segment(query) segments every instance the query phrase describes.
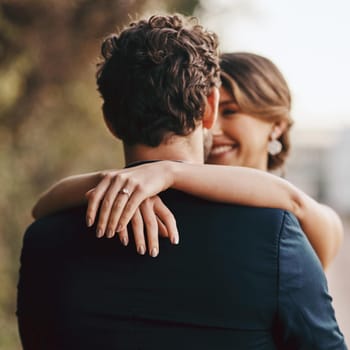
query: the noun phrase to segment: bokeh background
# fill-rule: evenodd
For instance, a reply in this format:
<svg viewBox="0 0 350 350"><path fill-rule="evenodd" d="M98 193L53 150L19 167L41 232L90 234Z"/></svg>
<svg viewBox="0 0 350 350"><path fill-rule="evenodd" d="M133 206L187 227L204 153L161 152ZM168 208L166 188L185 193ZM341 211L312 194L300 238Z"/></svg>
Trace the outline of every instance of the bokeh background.
<svg viewBox="0 0 350 350"><path fill-rule="evenodd" d="M32 220L30 210L39 194L52 183L62 177L81 172L123 166L120 143L112 138L103 123L100 108L101 102L96 91L94 78L96 59L102 37L139 16L175 11L198 16L204 25L217 32L221 40L222 51L252 51L269 57L279 66L289 82L293 93L295 126L292 134L293 150L287 169L287 177L310 194L337 209L342 216L346 230L344 244L337 258L327 273L339 322L349 342L350 336L350 281L349 277L350 257L350 160L350 90L348 86L350 79L350 45L348 41L350 4L347 0L310 0L306 2L301 0L174 0L168 1L147 0L1 0L0 5L0 269L0 350L20 350L15 315L15 300L19 257L23 232Z"/></svg>

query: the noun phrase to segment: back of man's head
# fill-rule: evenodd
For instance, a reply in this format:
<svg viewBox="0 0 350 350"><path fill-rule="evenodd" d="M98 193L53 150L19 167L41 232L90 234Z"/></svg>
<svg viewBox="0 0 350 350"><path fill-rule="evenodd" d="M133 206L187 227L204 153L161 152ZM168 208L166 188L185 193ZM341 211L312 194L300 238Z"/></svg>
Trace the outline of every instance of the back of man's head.
<svg viewBox="0 0 350 350"><path fill-rule="evenodd" d="M132 23L118 34L113 34L104 40L102 47L102 60L98 66L97 79L97 85L103 99L103 111L105 120L114 134L129 146L141 144L153 147L159 146L169 136L174 135L185 136L191 133L203 116L206 103L206 97L210 94L212 87L219 85L218 41L215 34L207 31L193 18L185 18L180 15L170 15L168 16L153 16L147 20L142 20Z"/></svg>

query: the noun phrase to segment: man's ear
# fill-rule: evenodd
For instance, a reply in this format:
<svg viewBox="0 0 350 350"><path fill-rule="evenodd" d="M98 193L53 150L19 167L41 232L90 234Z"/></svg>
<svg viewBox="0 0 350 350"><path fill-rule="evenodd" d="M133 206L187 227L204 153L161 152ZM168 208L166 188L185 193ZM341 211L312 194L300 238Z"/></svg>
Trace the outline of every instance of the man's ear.
<svg viewBox="0 0 350 350"><path fill-rule="evenodd" d="M114 136L119 139L120 139L119 137L114 130L111 123L104 117L104 120L106 125L109 130L113 135Z"/></svg>
<svg viewBox="0 0 350 350"><path fill-rule="evenodd" d="M202 122L203 127L207 129L211 129L213 126L217 118L218 112L219 99L220 95L219 90L217 87L213 87L210 93L207 97L207 99L203 117Z"/></svg>

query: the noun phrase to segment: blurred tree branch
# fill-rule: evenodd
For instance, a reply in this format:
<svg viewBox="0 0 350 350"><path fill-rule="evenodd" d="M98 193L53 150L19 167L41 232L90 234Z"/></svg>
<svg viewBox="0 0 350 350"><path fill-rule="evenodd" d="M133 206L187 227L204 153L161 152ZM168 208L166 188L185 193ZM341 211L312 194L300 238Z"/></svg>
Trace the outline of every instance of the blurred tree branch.
<svg viewBox="0 0 350 350"><path fill-rule="evenodd" d="M17 91L18 95L11 106L8 105L3 117L3 123L12 130L17 130L25 119L35 114L35 106L41 98L45 98L45 90L52 85L59 85L78 78L97 54L98 40L114 28L116 24L123 25L129 20L125 14L135 12L139 6L143 5L145 1L133 1L85 0L73 1L69 0L51 1L16 1L6 2L1 5L0 20L0 58L1 70L12 71L18 71L17 78L22 80L17 84L22 88ZM3 83L12 84L11 77L8 81ZM22 64L16 64L20 60Z"/></svg>

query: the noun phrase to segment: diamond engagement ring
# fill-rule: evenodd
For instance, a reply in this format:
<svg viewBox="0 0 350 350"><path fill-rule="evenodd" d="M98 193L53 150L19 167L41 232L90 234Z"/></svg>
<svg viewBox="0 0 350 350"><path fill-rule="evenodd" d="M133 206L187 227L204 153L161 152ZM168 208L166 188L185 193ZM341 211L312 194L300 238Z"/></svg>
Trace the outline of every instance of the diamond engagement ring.
<svg viewBox="0 0 350 350"><path fill-rule="evenodd" d="M120 190L119 193L124 194L126 194L129 198L130 196L130 191L126 188L124 188Z"/></svg>

